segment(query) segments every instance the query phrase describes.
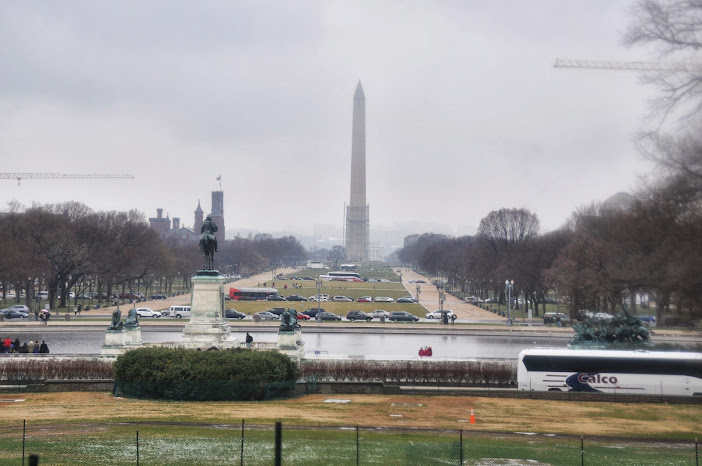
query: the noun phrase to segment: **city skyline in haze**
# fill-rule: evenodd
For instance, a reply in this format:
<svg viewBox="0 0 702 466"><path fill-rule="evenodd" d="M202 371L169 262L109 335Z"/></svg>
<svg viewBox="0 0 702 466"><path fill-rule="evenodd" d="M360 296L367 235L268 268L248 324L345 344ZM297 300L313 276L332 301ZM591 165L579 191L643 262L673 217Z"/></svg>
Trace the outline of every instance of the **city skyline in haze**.
<svg viewBox="0 0 702 466"><path fill-rule="evenodd" d="M651 90L639 84L636 72L553 69L556 57L643 61L650 57L619 44L633 1L508 1L485 4L466 2L243 2L192 4L180 1L154 1L128 7L116 2L88 3L70 0L62 3L5 2L0 7L0 55L5 71L0 78L0 148L5 172L132 173L132 180L29 180L0 182L0 200L28 205L78 200L97 210L140 210L148 219L160 208L172 218L190 219L197 201L221 186L227 197L226 229L230 238L240 231L285 232L311 235L314 224L344 225L343 203L348 199L351 113L350 89L361 79L366 93L367 198L373 200L372 228L398 228L411 224L444 225L457 234L470 233L491 210L526 207L540 218L542 232L560 227L577 207L601 201L620 191L634 191L640 176L652 174L652 166L638 154L632 141L646 114Z"/></svg>

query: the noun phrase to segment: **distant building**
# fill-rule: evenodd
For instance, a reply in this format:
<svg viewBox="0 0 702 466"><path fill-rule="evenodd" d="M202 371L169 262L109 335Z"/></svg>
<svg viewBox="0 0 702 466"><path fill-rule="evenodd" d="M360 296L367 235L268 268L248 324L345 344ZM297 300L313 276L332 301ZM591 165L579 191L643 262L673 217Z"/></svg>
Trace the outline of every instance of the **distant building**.
<svg viewBox="0 0 702 466"><path fill-rule="evenodd" d="M149 218L150 227L156 231L163 238L177 237L186 240L195 240L199 239L204 218L204 212L198 200L198 204L194 214L194 221L192 229L181 226L180 217L174 217L171 226L171 220L167 215L164 219L162 207L157 209L157 216L153 218ZM223 191L212 191L212 211L210 216L218 228L216 235L220 240L224 240L225 236L225 231L223 211Z"/></svg>
<svg viewBox="0 0 702 466"><path fill-rule="evenodd" d="M157 216L154 218L149 218L149 223L151 228L155 230L163 239L168 236L171 229L171 222L168 216L163 217L163 209L158 207L157 212Z"/></svg>

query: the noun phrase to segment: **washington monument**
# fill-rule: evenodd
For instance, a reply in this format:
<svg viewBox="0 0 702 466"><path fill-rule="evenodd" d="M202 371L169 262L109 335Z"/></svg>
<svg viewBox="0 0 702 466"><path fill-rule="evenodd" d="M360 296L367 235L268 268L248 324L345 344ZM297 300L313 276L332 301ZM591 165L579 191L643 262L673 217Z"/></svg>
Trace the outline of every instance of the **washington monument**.
<svg viewBox="0 0 702 466"><path fill-rule="evenodd" d="M352 148L351 167L350 204L346 207L345 218L345 247L348 260L356 262L367 262L369 258L369 208L366 202L365 123L365 96L359 80L353 99Z"/></svg>

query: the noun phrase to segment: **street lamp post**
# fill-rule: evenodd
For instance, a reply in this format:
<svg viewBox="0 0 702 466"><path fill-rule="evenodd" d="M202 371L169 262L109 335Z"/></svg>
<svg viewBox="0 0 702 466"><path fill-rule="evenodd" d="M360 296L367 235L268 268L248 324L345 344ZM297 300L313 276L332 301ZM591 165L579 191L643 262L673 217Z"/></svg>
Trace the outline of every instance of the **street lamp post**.
<svg viewBox="0 0 702 466"><path fill-rule="evenodd" d="M421 289L420 285L416 285L416 298L418 304L419 302Z"/></svg>
<svg viewBox="0 0 702 466"><path fill-rule="evenodd" d="M512 308L511 295L514 282L514 280L506 280L505 283L507 289L508 295L508 326L512 326Z"/></svg>

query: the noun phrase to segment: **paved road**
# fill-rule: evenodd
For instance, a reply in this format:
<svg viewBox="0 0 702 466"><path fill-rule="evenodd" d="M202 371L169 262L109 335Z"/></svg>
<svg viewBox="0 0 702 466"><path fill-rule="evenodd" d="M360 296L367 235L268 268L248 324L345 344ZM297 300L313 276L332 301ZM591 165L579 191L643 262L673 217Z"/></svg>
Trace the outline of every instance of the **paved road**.
<svg viewBox="0 0 702 466"><path fill-rule="evenodd" d="M439 309L439 291L437 287L431 283L429 278L421 275L411 269L403 268L398 268L395 272L402 275L402 283L412 296L416 296L417 292L416 287L420 286L419 302L430 311L434 311ZM465 302L449 294L445 295L444 309L450 309L457 315L459 319L470 319L492 321L496 323L506 323L506 319L486 310ZM423 280L427 282L423 284L409 283L410 280Z"/></svg>

